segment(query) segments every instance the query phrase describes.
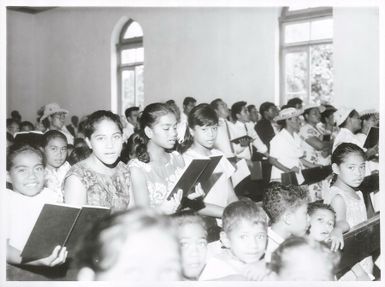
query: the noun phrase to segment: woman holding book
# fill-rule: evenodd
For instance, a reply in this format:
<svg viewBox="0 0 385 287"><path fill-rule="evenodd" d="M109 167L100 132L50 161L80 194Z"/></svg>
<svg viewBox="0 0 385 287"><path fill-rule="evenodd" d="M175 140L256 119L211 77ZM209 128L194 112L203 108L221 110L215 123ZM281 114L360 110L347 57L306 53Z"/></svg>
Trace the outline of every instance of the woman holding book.
<svg viewBox="0 0 385 287"><path fill-rule="evenodd" d="M299 117L302 113L302 111L291 107L281 109L278 116L274 119L282 128L273 138L270 143L270 161L272 165L271 180L280 181L282 173L294 171L299 178L298 183L304 180L300 171L300 170L305 167L309 168L318 166L305 159L305 153L302 146L302 140L298 134L300 127L300 121Z"/></svg>
<svg viewBox="0 0 385 287"><path fill-rule="evenodd" d="M131 177L130 191L133 196L130 206L149 206L158 209L163 213L167 214L171 214L175 212L180 208L182 197L182 190L178 190L169 200L167 198L181 175L185 166L185 163L181 154L173 150L177 139L177 122L176 117L172 109L165 104L161 103L154 103L146 106L139 120L140 129L133 143L133 147L130 147L134 154L134 158L128 164L130 169ZM197 198L204 194L199 184L195 189L194 193L190 194L188 198L192 200ZM207 206L199 212L210 215L210 207Z"/></svg>
<svg viewBox="0 0 385 287"><path fill-rule="evenodd" d="M100 110L88 116L84 128L85 140L88 146L92 149L92 153L85 159L72 166L66 175L64 182L64 202L68 204L79 205L86 205L110 207L114 211L127 209L130 201L129 190L129 170L125 164L121 162L119 158L122 148L123 143L122 134L122 126L119 116L110 111Z"/></svg>

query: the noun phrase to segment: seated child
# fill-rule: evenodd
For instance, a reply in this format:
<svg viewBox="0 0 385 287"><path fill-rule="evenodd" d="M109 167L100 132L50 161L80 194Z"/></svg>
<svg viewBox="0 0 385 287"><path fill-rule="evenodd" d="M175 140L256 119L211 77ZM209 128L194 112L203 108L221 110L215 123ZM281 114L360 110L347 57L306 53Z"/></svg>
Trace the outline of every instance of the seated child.
<svg viewBox="0 0 385 287"><path fill-rule="evenodd" d="M207 229L206 224L202 217L192 212L181 212L174 217L174 221L176 224L179 242L181 253L182 271L184 279L189 280L197 280L206 264L207 246Z"/></svg>
<svg viewBox="0 0 385 287"><path fill-rule="evenodd" d="M79 270L77 277L79 281L165 281L181 280L181 271L179 250L175 232L170 220L151 209L137 208L133 208L128 211L118 212L96 223L88 232L85 236L76 253L76 260Z"/></svg>
<svg viewBox="0 0 385 287"><path fill-rule="evenodd" d="M46 158L46 165L45 186L47 187L56 193L58 198L57 202L63 202L64 196L62 190L62 186L65 176L67 172L70 168L70 164L66 161L67 155L67 139L64 134L57 130L48 130L43 136L42 144Z"/></svg>
<svg viewBox="0 0 385 287"><path fill-rule="evenodd" d="M54 266L62 264L65 262L67 254L66 247L60 250L60 246L56 246L51 255L45 258L27 262L22 262L21 252L25 245L37 219L41 210L45 203L55 203L57 199L56 193L44 187L44 156L40 149L27 145L14 145L9 151L7 158L7 168L8 176L13 186L13 190L6 189L6 197L8 209L7 259L7 263L14 264L22 264L40 266Z"/></svg>
<svg viewBox="0 0 385 287"><path fill-rule="evenodd" d="M201 275L199 280L263 280L268 274L265 262L262 258L265 252L267 236L267 217L262 208L250 200L237 201L230 204L225 208L222 219L223 223L223 230L220 235L221 240L225 248L218 254L208 259L206 266Z"/></svg>
<svg viewBox="0 0 385 287"><path fill-rule="evenodd" d="M309 203L308 209L308 213L310 220L310 224L308 232L308 237L316 241L323 242L331 242L330 236L331 232L334 228L336 215L334 209L329 205L319 201Z"/></svg>
<svg viewBox="0 0 385 287"><path fill-rule="evenodd" d="M308 228L308 217L307 213L308 201L308 195L307 191L298 186L290 185L284 185L278 182L272 182L268 187L264 196L263 203L263 208L269 216L271 221L271 225L268 229L268 243L265 255L266 262L270 262L272 252L286 239L293 235L300 236L304 236Z"/></svg>
<svg viewBox="0 0 385 287"><path fill-rule="evenodd" d="M271 260L270 267L276 274L276 279L280 281L333 281L335 277L336 269L340 260L340 256L338 252L332 252L328 246L321 242L318 242L308 238L294 236L287 239L273 252Z"/></svg>

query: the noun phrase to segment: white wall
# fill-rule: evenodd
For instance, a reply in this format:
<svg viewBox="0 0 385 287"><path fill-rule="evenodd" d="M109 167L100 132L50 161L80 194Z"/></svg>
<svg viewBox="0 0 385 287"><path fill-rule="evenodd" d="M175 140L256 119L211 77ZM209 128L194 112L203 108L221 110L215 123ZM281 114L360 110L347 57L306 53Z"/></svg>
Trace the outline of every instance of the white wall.
<svg viewBox="0 0 385 287"><path fill-rule="evenodd" d="M379 12L377 8L367 8L363 7L357 8L334 8L334 42L335 76L334 80L335 86L335 104L355 108L359 111L364 109L375 108L379 109L379 18L378 20Z"/></svg>
<svg viewBox="0 0 385 287"><path fill-rule="evenodd" d="M145 61L144 83L145 87L145 102L163 101L172 98L177 99L180 104L185 96L193 96L200 102L212 100L217 97L221 97L230 104L242 99L255 104L274 99L275 83L276 35L278 23L279 8L128 8L58 8L32 16L27 14L9 11L8 15L11 19L8 26L8 35L23 34L21 22L25 22L24 18L31 18L36 21L32 26L37 31L32 42L36 47L31 54L36 55L35 66L31 68L36 77L29 80L30 85L35 85L35 98L38 107L52 101L56 101L73 114L81 115L102 108L111 109L111 34L117 22L124 16L130 17L141 23L144 33ZM19 109L27 118L34 117L36 106L31 107L27 110L20 108L24 100L20 96L20 88L13 78L8 81L8 98L13 100L8 102L8 110ZM20 41L16 41L14 36L8 43L9 51L9 59L18 59L20 52ZM11 78L20 75L22 61L15 65L8 65L8 72Z"/></svg>

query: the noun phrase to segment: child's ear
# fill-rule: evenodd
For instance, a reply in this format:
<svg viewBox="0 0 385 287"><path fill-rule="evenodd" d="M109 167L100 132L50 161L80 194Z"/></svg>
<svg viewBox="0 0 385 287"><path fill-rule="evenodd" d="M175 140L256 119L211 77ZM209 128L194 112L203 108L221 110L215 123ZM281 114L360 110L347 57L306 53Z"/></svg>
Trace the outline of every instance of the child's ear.
<svg viewBox="0 0 385 287"><path fill-rule="evenodd" d="M144 128L144 132L146 136L150 139L152 138L153 134L153 133L152 129L147 126Z"/></svg>
<svg viewBox="0 0 385 287"><path fill-rule="evenodd" d="M89 139L87 138L89 137L85 137L85 141L87 145L91 150L92 148L92 147Z"/></svg>
<svg viewBox="0 0 385 287"><path fill-rule="evenodd" d="M230 248L230 243L229 239L227 235L224 231L221 231L220 234L220 240L222 243L226 248Z"/></svg>
<svg viewBox="0 0 385 287"><path fill-rule="evenodd" d="M290 211L287 211L283 214L282 218L283 222L287 225L291 225L292 221L292 213Z"/></svg>
<svg viewBox="0 0 385 287"><path fill-rule="evenodd" d="M82 267L79 271L77 276L77 280L80 281L95 281L95 273L91 268L87 267Z"/></svg>
<svg viewBox="0 0 385 287"><path fill-rule="evenodd" d="M338 174L339 174L339 170L340 172L339 167L336 163L333 163L332 165L332 169L333 173Z"/></svg>

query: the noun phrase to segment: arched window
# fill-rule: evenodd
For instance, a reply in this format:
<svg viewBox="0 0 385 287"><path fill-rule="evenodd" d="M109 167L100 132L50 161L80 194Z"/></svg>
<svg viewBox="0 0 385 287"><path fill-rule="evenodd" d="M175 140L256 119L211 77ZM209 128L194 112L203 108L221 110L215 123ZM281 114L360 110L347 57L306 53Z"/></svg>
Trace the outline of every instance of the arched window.
<svg viewBox="0 0 385 287"><path fill-rule="evenodd" d="M333 98L333 13L332 7L319 7L315 8L303 7L283 7L280 19L280 52L281 104L286 103L290 98L297 97L301 98L305 103L311 103L332 102Z"/></svg>
<svg viewBox="0 0 385 287"><path fill-rule="evenodd" d="M143 107L144 101L144 87L143 83L144 57L143 36L143 32L141 27L138 23L131 19L125 23L120 33L119 42L117 45L118 65L118 102L120 113L124 114L125 109L132 106L138 106Z"/></svg>

